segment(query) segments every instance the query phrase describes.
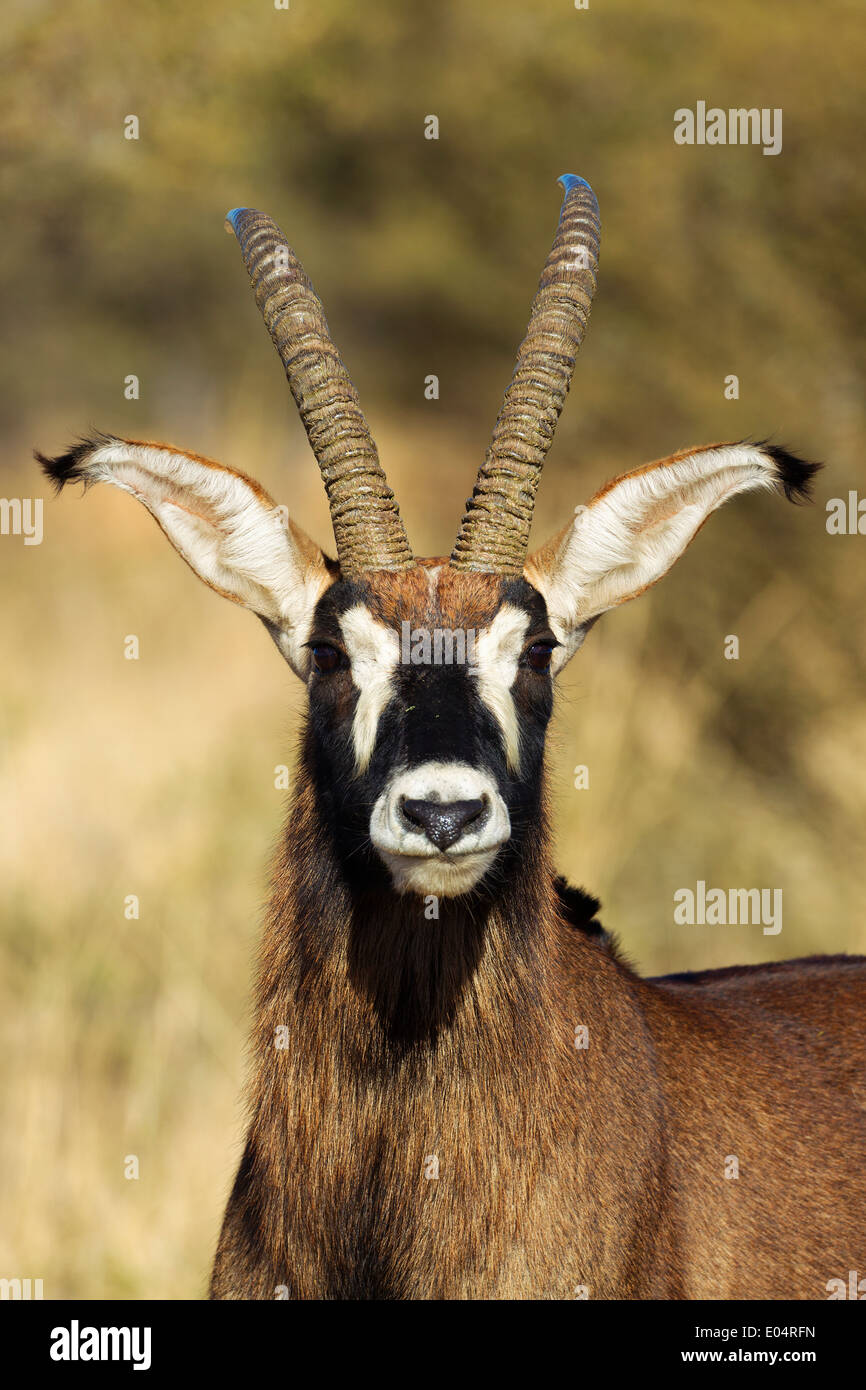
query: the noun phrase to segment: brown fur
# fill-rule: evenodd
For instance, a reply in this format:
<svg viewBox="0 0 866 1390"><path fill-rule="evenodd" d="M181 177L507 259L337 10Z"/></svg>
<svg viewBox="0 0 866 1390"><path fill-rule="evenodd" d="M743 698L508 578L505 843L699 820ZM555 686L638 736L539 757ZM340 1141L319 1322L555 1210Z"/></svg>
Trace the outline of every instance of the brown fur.
<svg viewBox="0 0 866 1390"><path fill-rule="evenodd" d="M502 576L494 574L457 571L450 568L446 559L424 561L412 570L397 572L379 572L368 576L370 610L384 622L398 628L401 622L408 620L414 625L423 623L433 617L438 625L480 629L489 624L500 606L502 595ZM425 571L442 566L432 589Z"/></svg>
<svg viewBox="0 0 866 1390"><path fill-rule="evenodd" d="M349 892L318 809L309 732L303 740L294 800L277 861L258 974L248 1138L218 1246L211 1288L212 1298L430 1298L606 1298L824 1298L827 1280L866 1266L866 1128L861 1021L866 1000L866 959L832 957L658 980L640 980L603 937L571 924L554 886L546 815L532 833L523 867L492 899L441 900L439 921L426 921L419 899ZM438 586L441 612L466 625L487 621L499 591L498 578L443 572ZM418 571L368 577L379 613L393 622L427 612L428 579ZM575 1048L577 1026L589 1027L589 1049ZM724 1177L729 1154L739 1159L739 1179ZM439 1161L439 1177L424 1176L431 1155Z"/></svg>

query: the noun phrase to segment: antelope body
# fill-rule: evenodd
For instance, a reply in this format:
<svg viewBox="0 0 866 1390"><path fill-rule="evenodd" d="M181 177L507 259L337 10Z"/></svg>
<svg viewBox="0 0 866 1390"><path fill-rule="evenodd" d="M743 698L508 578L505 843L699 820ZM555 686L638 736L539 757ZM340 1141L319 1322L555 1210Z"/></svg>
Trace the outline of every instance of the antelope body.
<svg viewBox="0 0 866 1390"><path fill-rule="evenodd" d="M310 282L273 221L249 209L230 213L259 304L282 359L328 491L339 559L330 560L247 475L166 445L99 436L42 465L54 481L108 481L136 495L201 579L259 616L310 695L289 819L277 856L258 976L248 1137L216 1252L212 1298L826 1298L829 1281L866 1266L866 1127L862 1032L866 959L832 956L646 981L632 972L596 919L597 902L558 880L550 859L543 749L553 698L552 681L600 615L654 584L682 552L709 514L735 493L763 486L802 498L815 467L776 447L741 442L685 451L611 482L549 544L526 558L539 473L568 389L596 281L599 232L597 201L585 181L567 175L560 222L494 434L450 559L415 560L362 413ZM441 661L433 656L435 633L472 635Z"/></svg>

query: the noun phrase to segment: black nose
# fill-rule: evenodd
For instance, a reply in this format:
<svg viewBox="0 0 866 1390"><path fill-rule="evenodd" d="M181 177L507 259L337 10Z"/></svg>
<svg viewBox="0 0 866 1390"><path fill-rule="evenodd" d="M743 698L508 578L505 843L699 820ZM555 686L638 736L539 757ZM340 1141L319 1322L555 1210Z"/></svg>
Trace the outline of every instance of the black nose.
<svg viewBox="0 0 866 1390"><path fill-rule="evenodd" d="M401 802L402 813L409 822L422 828L428 838L441 850L445 850L459 839L467 827L478 821L486 807L486 799L457 801L446 803L404 798Z"/></svg>

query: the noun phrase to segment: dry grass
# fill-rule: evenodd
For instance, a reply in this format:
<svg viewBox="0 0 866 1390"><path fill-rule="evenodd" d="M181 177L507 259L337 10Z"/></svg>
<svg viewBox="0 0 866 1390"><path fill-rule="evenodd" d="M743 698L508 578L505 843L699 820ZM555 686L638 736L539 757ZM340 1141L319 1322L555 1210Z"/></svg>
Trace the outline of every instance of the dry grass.
<svg viewBox="0 0 866 1390"><path fill-rule="evenodd" d="M828 461L815 508L796 511L767 497L742 500L715 518L662 587L601 622L564 678L550 747L559 865L599 895L628 952L650 973L819 951L864 951L866 538L826 536L823 501L864 485L863 185L858 137L864 41L856 5L609 4L578 13L562 3L436 6L428 17L388 0L376 8L296 4L282 17L226 0L117 9L78 0L60 8L10 5L3 16L11 65L1 185L6 213L0 259L0 414L5 496L32 495L31 444L51 451L91 424L180 443L253 471L319 540L329 536L324 500L221 215L242 200L274 210L307 262L356 378L418 552L447 549L503 388L556 212L554 177L566 167L592 178L604 217L601 287L576 386L547 469L535 534L542 541L606 476L688 443L768 433ZM9 828L0 843L4 906L0 937L0 1276L43 1277L47 1297L200 1297L242 1131L239 1102L252 954L284 794L274 789L274 765L291 760L300 693L255 620L206 593L129 498L96 489L85 501L46 502L43 546L0 538L4 667L0 775ZM785 107L785 153L674 148L672 111L697 100ZM784 929L674 927L672 893L701 879L717 885L784 889ZM127 110L141 113L143 140L132 148L117 136ZM433 149L419 135L427 110L439 111L443 137ZM142 401L122 401L125 373L141 374ZM441 374L442 400L422 400L426 373ZM740 375L741 401L724 401L721 379ZM122 659L126 633L139 635L141 660ZM575 765L590 766L590 791L573 789ZM723 659L726 634L740 636L740 661ZM140 1180L124 1179L127 1154L139 1156ZM139 895L140 919L125 920L126 895Z"/></svg>

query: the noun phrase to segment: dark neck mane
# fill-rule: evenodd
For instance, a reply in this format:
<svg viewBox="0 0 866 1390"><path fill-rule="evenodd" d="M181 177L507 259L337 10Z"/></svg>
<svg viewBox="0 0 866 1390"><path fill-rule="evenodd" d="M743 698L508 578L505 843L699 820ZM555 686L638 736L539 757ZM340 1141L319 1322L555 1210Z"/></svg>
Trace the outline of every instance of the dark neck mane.
<svg viewBox="0 0 866 1390"><path fill-rule="evenodd" d="M501 1030L510 1014L523 1020L541 1007L546 959L551 950L562 905L547 857L543 821L526 833L519 855L512 855L490 889L456 899L440 898L433 908L417 895L399 895L376 874L374 882L349 882L340 867L332 840L320 816L312 784L302 776L277 861L260 978L262 1006L281 996L287 1011L306 1013L315 996L315 1009L350 1009L364 1035L388 1051L412 1051L431 1046L459 1025L465 1013L475 1026L487 1013L494 1014Z"/></svg>
<svg viewBox="0 0 866 1390"><path fill-rule="evenodd" d="M554 1194L554 1172L565 1151L578 1173L591 1140L598 1148L593 1173L624 1160L607 1136L624 1082L644 1097L651 1082L642 1058L641 1027L615 959L588 925L595 904L579 893L568 908L548 863L543 819L521 839L520 860L502 873L491 895L439 903L439 919L425 919L422 898L397 896L388 886L350 887L320 817L312 779L301 776L275 872L259 972L248 1144L232 1198L227 1249L270 1252L256 1267L263 1298L282 1284L292 1297L450 1297L506 1286L520 1293L529 1277L562 1280L562 1255L551 1250L547 1221L572 1221L569 1192ZM631 1039L625 1079L606 1063L614 1037ZM586 1024L593 1040L589 1053L575 1051L575 1027ZM574 1250L566 1261L576 1283L588 1253ZM611 1218L622 1225L628 1213L612 1210Z"/></svg>

